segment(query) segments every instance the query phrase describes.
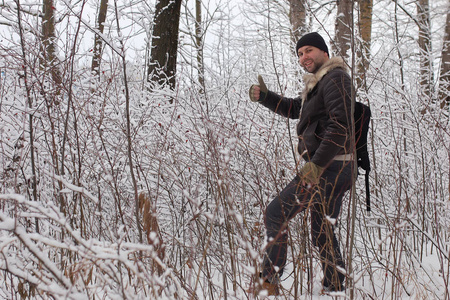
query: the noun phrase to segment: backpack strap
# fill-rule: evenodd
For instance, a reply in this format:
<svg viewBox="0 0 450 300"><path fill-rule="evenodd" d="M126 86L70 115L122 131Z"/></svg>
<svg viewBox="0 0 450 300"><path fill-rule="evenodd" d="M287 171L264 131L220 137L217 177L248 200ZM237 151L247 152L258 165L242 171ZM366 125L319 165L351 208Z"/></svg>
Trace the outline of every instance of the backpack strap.
<svg viewBox="0 0 450 300"><path fill-rule="evenodd" d="M370 121L371 117L371 112L370 108L366 105L360 102L355 102L355 140L357 156L357 166L365 170L365 177L366 199L366 203L367 211L370 212L371 211L370 198L370 187L369 180L370 164L370 160L367 147L367 139L369 128Z"/></svg>
<svg viewBox="0 0 450 300"><path fill-rule="evenodd" d="M366 197L366 206L367 212L370 212L371 210L370 196L369 179L369 170L366 170L365 175L365 179Z"/></svg>

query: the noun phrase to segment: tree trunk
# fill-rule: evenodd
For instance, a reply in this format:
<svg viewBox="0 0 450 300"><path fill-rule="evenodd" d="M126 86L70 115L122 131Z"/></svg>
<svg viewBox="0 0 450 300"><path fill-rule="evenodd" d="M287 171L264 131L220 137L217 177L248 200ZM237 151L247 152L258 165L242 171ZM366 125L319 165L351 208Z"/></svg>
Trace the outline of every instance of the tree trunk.
<svg viewBox="0 0 450 300"><path fill-rule="evenodd" d="M289 0L289 9L290 7L289 15L292 31L291 35L294 43L296 43L308 30L306 27L306 15L305 0Z"/></svg>
<svg viewBox="0 0 450 300"><path fill-rule="evenodd" d="M156 8L154 20L154 25L152 39L152 45L150 61L148 68L148 81L154 81L160 84L168 83L171 88L175 88L175 82L177 55L179 24L181 5L182 0L159 0L156 4Z"/></svg>
<svg viewBox="0 0 450 300"><path fill-rule="evenodd" d="M428 0L417 0L417 9L419 32L419 39L418 37L419 48L421 52L420 55L420 66L421 64L420 73L420 83L426 95L431 96L432 90L433 75L432 68L431 53L432 49L431 44L431 36L430 19L429 4Z"/></svg>
<svg viewBox="0 0 450 300"><path fill-rule="evenodd" d="M29 111L34 111L32 96L30 87L27 79L28 75L27 67L28 65L25 44L23 29L22 25L21 8L19 1L16 1L17 9L18 25L21 49L23 51L21 52L23 59L23 69L24 83L26 94ZM30 113L28 118L29 122L29 134L30 147L29 147L31 167L32 178L30 179L32 191L33 199L34 201L38 201L37 186L37 179L36 162L34 141L35 137L34 130L34 120L33 118L34 114ZM15 147L19 149L23 147L23 142L25 139L20 138L17 143ZM39 225L39 219L35 218L36 231L38 234L40 230Z"/></svg>
<svg viewBox="0 0 450 300"><path fill-rule="evenodd" d="M204 75L203 52L203 39L202 26L201 28L202 23L201 2L201 0L196 0L196 13L195 32L195 36L197 51L197 58L198 76L198 80L201 87L200 92L200 93L204 93L205 89Z"/></svg>
<svg viewBox="0 0 450 300"><path fill-rule="evenodd" d="M348 52L350 48L352 37L352 10L353 6L351 0L337 0L337 14L335 26L335 38L336 42L334 45L336 55L343 56L341 57L347 58L349 57Z"/></svg>
<svg viewBox="0 0 450 300"><path fill-rule="evenodd" d="M60 86L62 79L56 63L55 36L55 28L54 15L53 11L54 9L54 5L53 0L43 0L43 9L42 32L42 37L43 53L42 58L40 62L43 69L45 70L49 70L52 78L53 82Z"/></svg>
<svg viewBox="0 0 450 300"><path fill-rule="evenodd" d="M99 35L95 35L94 47L93 51L94 55L93 56L91 70L97 75L99 74L100 70L100 65L102 54L102 44L103 40L102 39ZM108 4L108 0L101 0L100 5L98 16L97 24L97 30L101 33L103 34L104 30L104 23L106 19L107 10Z"/></svg>
<svg viewBox="0 0 450 300"><path fill-rule="evenodd" d="M372 14L373 0L359 0L359 30L361 37L362 42L360 47L358 47L358 53L359 59L358 63L357 86L360 87L366 84L366 73L369 68L370 54L371 41L372 21Z"/></svg>
<svg viewBox="0 0 450 300"><path fill-rule="evenodd" d="M447 10L445 30L443 43L441 65L440 71L439 86L439 98L441 102L441 108L447 107L448 108L450 104L450 10ZM450 0L447 7L450 8Z"/></svg>

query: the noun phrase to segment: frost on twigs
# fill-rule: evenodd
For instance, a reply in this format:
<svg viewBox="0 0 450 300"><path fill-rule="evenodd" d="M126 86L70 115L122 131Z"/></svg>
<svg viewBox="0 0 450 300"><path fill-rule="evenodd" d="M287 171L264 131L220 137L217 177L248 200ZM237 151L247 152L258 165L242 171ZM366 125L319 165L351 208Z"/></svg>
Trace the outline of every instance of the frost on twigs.
<svg viewBox="0 0 450 300"><path fill-rule="evenodd" d="M2 194L0 198L3 204L12 207L16 207L14 215L4 213L0 213L0 246L3 254L0 259L3 281L16 282L21 288L22 293L27 294L31 293L59 298L78 299L89 299L89 295L95 295L99 296L106 293L110 295L141 295L150 294L167 296L180 288L174 275L164 263L157 243L142 244L129 242L127 238L121 242L101 240L80 235L80 231L71 227L69 223L56 206L27 200L24 196L13 194ZM31 216L39 218L41 232L28 232L27 227ZM137 290L125 282L130 281L148 283ZM55 234L65 234L64 242L55 239ZM158 266L158 274L152 266Z"/></svg>

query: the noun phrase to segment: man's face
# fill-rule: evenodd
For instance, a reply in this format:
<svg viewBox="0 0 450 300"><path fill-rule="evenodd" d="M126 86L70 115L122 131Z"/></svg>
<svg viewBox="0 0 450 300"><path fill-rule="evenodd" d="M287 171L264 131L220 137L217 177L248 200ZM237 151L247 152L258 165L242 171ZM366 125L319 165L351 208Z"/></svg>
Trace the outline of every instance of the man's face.
<svg viewBox="0 0 450 300"><path fill-rule="evenodd" d="M327 53L313 46L306 45L298 49L299 64L308 72L311 73L315 73L329 58Z"/></svg>

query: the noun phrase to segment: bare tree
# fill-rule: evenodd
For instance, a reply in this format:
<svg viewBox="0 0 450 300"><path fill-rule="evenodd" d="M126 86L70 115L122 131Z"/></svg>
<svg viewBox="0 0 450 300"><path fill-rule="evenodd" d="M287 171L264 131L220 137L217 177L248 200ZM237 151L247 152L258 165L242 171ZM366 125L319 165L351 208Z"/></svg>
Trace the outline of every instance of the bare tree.
<svg viewBox="0 0 450 300"><path fill-rule="evenodd" d="M28 107L31 111L33 108L33 101L31 93L31 89L29 86L27 78L28 78L28 71L26 66L28 65L27 60L25 44L23 29L22 25L21 8L20 2L16 0L17 8L17 16L20 41L21 49L21 53L23 60L23 72L24 84L25 88ZM38 201L37 189L37 185L36 158L34 142L35 137L34 130L34 123L33 114L29 114L28 120L29 122L29 128L30 156L31 170L32 174L31 183L31 189L34 201ZM38 218L36 218L35 221L36 232L39 232L39 225ZM22 147L21 143L15 147Z"/></svg>
<svg viewBox="0 0 450 300"><path fill-rule="evenodd" d="M41 60L41 66L45 69L49 69L53 82L60 86L62 80L60 72L58 68L57 63L55 36L54 4L53 0L43 0L43 8L42 31L42 47L43 56Z"/></svg>
<svg viewBox="0 0 450 300"><path fill-rule="evenodd" d="M306 15L305 0L289 0L289 17L292 29L292 33L291 35L294 43L298 41L303 34L307 31L306 20Z"/></svg>
<svg viewBox="0 0 450 300"><path fill-rule="evenodd" d="M337 0L337 15L335 25L335 35L336 43L333 45L335 49L336 54L346 58L348 57L348 50L350 49L352 33L352 19L353 1L347 0Z"/></svg>
<svg viewBox="0 0 450 300"><path fill-rule="evenodd" d="M182 0L159 0L156 4L156 9L154 19L154 23L152 39L152 45L150 61L148 67L148 81L155 81L162 85L167 81L171 88L175 88L175 82L177 55L178 38L180 13Z"/></svg>
<svg viewBox="0 0 450 300"><path fill-rule="evenodd" d="M432 49L431 40L431 26L430 21L429 0L417 0L416 4L417 6L417 11L419 31L418 44L419 42L419 48L421 52L420 59L420 66L421 64L420 73L420 83L423 88L425 94L431 97L433 79L432 62L431 53Z"/></svg>
<svg viewBox="0 0 450 300"><path fill-rule="evenodd" d="M441 63L439 85L440 83L439 90L439 98L441 102L441 108L448 107L450 103L450 10L447 10L446 22L443 43ZM450 0L446 6L449 7L450 5Z"/></svg>
<svg viewBox="0 0 450 300"><path fill-rule="evenodd" d="M94 52L91 69L96 75L98 75L100 71L100 65L102 53L102 46L103 42L102 38L98 35L95 36L94 47L93 52ZM103 33L104 31L104 23L106 19L106 16L108 4L108 0L101 0L100 5L100 6L97 18L97 28L98 32Z"/></svg>
<svg viewBox="0 0 450 300"><path fill-rule="evenodd" d="M373 0L359 0L359 31L361 38L361 45L357 50L359 58L358 65L358 69L357 86L360 87L365 84L366 78L366 73L369 67L370 57L371 38L372 26L372 16Z"/></svg>
<svg viewBox="0 0 450 300"><path fill-rule="evenodd" d="M203 44L202 21L202 11L201 7L202 3L201 0L196 0L196 13L195 32L195 36L197 51L197 57L198 77L199 83L201 87L200 93L201 92L202 94L205 90L204 74L203 49Z"/></svg>

